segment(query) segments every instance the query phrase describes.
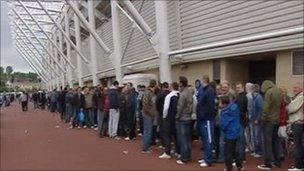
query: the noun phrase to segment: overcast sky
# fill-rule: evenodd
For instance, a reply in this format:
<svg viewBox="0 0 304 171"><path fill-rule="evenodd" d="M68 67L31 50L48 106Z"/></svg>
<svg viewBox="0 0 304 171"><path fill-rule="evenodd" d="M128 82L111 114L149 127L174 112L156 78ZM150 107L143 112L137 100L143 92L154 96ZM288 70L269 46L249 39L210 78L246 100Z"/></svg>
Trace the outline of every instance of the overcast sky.
<svg viewBox="0 0 304 171"><path fill-rule="evenodd" d="M5 67L9 65L13 67L14 71L26 72L33 71L27 63L18 53L15 49L13 44L12 43L12 39L10 33L9 21L8 14L7 4L6 2L1 0L1 66Z"/></svg>

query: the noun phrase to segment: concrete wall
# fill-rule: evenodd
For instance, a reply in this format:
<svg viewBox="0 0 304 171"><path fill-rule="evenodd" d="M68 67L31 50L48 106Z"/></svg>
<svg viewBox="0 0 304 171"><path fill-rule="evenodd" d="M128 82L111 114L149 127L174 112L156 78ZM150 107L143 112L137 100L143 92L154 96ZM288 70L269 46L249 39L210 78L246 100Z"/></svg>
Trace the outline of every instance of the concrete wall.
<svg viewBox="0 0 304 171"><path fill-rule="evenodd" d="M208 61L203 61L190 63L186 63L174 65L172 67L172 81L174 82L178 82L179 76L186 76L188 79L189 85L195 86L194 85L194 83L196 79L201 79L203 75L208 75L212 80L213 74L212 60L206 60ZM145 73L154 74L158 76L159 79L159 73L158 68L156 69L154 69L142 72Z"/></svg>
<svg viewBox="0 0 304 171"><path fill-rule="evenodd" d="M249 66L247 61L240 61L229 59L222 59L221 62L221 81L226 80L230 82L233 87L234 87L234 84L238 81L240 81L244 83L248 81L249 79L249 72L248 70Z"/></svg>
<svg viewBox="0 0 304 171"><path fill-rule="evenodd" d="M297 82L303 83L303 75L292 75L292 51L281 51L277 53L276 68L276 82L279 87L282 86L283 86L287 88L289 94L292 95L292 88L295 84Z"/></svg>

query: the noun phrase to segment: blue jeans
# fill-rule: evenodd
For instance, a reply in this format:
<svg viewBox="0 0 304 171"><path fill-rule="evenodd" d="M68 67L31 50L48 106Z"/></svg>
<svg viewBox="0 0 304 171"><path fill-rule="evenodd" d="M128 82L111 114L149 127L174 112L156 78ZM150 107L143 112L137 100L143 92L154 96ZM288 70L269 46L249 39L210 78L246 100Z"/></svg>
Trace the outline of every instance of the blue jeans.
<svg viewBox="0 0 304 171"><path fill-rule="evenodd" d="M152 138L152 132L153 122L153 118L152 118L149 116L147 116L143 114L143 145L142 150L145 151L149 151L150 149Z"/></svg>
<svg viewBox="0 0 304 171"><path fill-rule="evenodd" d="M264 164L271 167L271 163L274 162L275 162L276 165L280 165L281 164L278 147L279 143L278 134L278 130L279 126L278 124L270 123L264 123L263 127L264 135L264 147L265 151L264 158Z"/></svg>
<svg viewBox="0 0 304 171"><path fill-rule="evenodd" d="M225 157L224 151L225 147L225 142L224 133L221 129L220 133L219 144L219 153L218 160L223 161L224 161Z"/></svg>
<svg viewBox="0 0 304 171"><path fill-rule="evenodd" d="M245 154L246 144L245 133L245 129L243 125L241 125L240 128L240 134L238 140L237 138L237 142L236 146L237 146L236 150L238 151L237 154L239 156L237 156L241 161L245 161Z"/></svg>
<svg viewBox="0 0 304 171"><path fill-rule="evenodd" d="M88 108L90 109L84 109L85 117L85 124L89 127L93 126L94 124L94 109L92 108Z"/></svg>
<svg viewBox="0 0 304 171"><path fill-rule="evenodd" d="M303 137L302 139L304 132L304 124L292 124L292 128L294 141L294 155L295 167L298 168L304 168L304 146Z"/></svg>
<svg viewBox="0 0 304 171"><path fill-rule="evenodd" d="M177 121L176 125L177 129L177 136L178 142L180 149L181 161L186 163L187 162L191 161L191 121Z"/></svg>
<svg viewBox="0 0 304 171"><path fill-rule="evenodd" d="M214 127L214 121L209 120L205 120L203 121L198 121L200 133L201 133L201 138L203 146L203 154L202 154L205 161L208 165L211 165L213 161L212 152L213 147Z"/></svg>
<svg viewBox="0 0 304 171"><path fill-rule="evenodd" d="M256 154L262 155L263 154L262 139L261 125L259 124L254 124L253 120L252 122L250 122L251 139L253 144L254 150L253 152Z"/></svg>

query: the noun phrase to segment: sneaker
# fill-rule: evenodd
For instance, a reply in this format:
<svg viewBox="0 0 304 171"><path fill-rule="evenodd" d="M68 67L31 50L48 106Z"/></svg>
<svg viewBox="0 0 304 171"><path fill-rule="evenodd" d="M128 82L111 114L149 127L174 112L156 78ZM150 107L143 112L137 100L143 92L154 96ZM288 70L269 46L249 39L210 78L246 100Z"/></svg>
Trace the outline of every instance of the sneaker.
<svg viewBox="0 0 304 171"><path fill-rule="evenodd" d="M171 157L171 156L165 153L164 153L160 156L158 157L161 159L170 159Z"/></svg>
<svg viewBox="0 0 304 171"><path fill-rule="evenodd" d="M89 127L92 129L95 127L93 126Z"/></svg>
<svg viewBox="0 0 304 171"><path fill-rule="evenodd" d="M200 163L205 163L205 160L203 159L199 160L198 159L198 163L202 164Z"/></svg>
<svg viewBox="0 0 304 171"><path fill-rule="evenodd" d="M303 171L304 169L303 167L302 169L293 167L293 168L288 169L288 171Z"/></svg>
<svg viewBox="0 0 304 171"><path fill-rule="evenodd" d="M119 140L122 139L117 136L115 136L114 138L115 140Z"/></svg>
<svg viewBox="0 0 304 171"><path fill-rule="evenodd" d="M85 126L84 124L83 128L87 128L86 124Z"/></svg>
<svg viewBox="0 0 304 171"><path fill-rule="evenodd" d="M144 150L140 152L143 154L149 154L153 152L150 150L144 151Z"/></svg>
<svg viewBox="0 0 304 171"><path fill-rule="evenodd" d="M201 164L200 162L200 167L210 167L212 165L205 163L207 162L202 162Z"/></svg>
<svg viewBox="0 0 304 171"><path fill-rule="evenodd" d="M142 133L139 133L138 136L142 136Z"/></svg>
<svg viewBox="0 0 304 171"><path fill-rule="evenodd" d="M187 163L182 162L184 161L178 160L175 162L180 165L185 165Z"/></svg>
<svg viewBox="0 0 304 171"><path fill-rule="evenodd" d="M182 156L180 154L176 153L174 153L174 154L176 158L180 158Z"/></svg>
<svg viewBox="0 0 304 171"><path fill-rule="evenodd" d="M130 141L130 139L131 138L127 137L123 140L128 141Z"/></svg>
<svg viewBox="0 0 304 171"><path fill-rule="evenodd" d="M98 128L96 127L93 129L96 131L98 131Z"/></svg>
<svg viewBox="0 0 304 171"><path fill-rule="evenodd" d="M165 148L161 145L157 147L160 149L164 149Z"/></svg>
<svg viewBox="0 0 304 171"><path fill-rule="evenodd" d="M249 155L254 156L257 154L253 152Z"/></svg>
<svg viewBox="0 0 304 171"><path fill-rule="evenodd" d="M260 165L259 165L256 167L262 170L271 170L271 166L268 166L264 164Z"/></svg>
<svg viewBox="0 0 304 171"><path fill-rule="evenodd" d="M258 154L256 154L252 157L257 158L259 158L263 156L259 154Z"/></svg>
<svg viewBox="0 0 304 171"><path fill-rule="evenodd" d="M78 126L76 127L79 129L82 127Z"/></svg>

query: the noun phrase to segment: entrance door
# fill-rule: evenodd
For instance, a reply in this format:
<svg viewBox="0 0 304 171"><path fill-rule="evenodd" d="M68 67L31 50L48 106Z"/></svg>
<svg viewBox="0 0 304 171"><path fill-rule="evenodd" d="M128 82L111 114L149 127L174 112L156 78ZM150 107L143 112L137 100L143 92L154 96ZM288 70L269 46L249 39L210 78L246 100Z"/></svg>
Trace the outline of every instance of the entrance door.
<svg viewBox="0 0 304 171"><path fill-rule="evenodd" d="M266 59L268 60L254 61L249 61L249 78L251 83L253 83L261 85L264 80L270 80L274 82L275 83L276 64L276 60L274 59Z"/></svg>

